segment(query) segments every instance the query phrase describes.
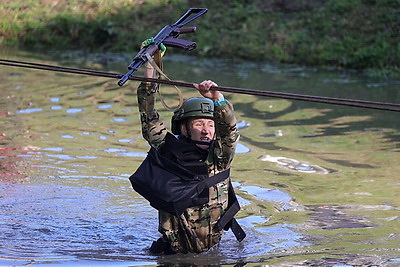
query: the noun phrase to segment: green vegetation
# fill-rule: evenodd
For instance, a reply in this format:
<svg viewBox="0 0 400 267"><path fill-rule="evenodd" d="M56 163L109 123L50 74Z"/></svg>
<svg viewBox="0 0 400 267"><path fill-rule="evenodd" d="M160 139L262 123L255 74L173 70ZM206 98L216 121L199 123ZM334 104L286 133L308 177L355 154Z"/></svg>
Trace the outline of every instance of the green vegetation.
<svg viewBox="0 0 400 267"><path fill-rule="evenodd" d="M0 45L15 46L26 48L86 49L90 50L119 52L136 51L141 41L157 33L164 25L172 23L190 7L206 7L210 11L194 23L199 27L195 35L181 36L198 42L198 48L193 53L209 57L225 57L319 66L331 66L364 70L373 69L381 74L400 74L400 0L294 0L290 1L278 0L241 0L225 1L197 0L74 0L70 1L50 0L3 0L0 9Z"/></svg>

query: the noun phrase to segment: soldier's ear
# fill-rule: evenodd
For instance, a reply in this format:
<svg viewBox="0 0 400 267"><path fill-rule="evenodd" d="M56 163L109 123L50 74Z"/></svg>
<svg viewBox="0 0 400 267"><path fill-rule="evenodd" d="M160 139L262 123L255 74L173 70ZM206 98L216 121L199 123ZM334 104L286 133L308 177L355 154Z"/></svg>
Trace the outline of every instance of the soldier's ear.
<svg viewBox="0 0 400 267"><path fill-rule="evenodd" d="M180 131L183 136L188 137L188 134L187 129L185 123L181 123L180 126Z"/></svg>

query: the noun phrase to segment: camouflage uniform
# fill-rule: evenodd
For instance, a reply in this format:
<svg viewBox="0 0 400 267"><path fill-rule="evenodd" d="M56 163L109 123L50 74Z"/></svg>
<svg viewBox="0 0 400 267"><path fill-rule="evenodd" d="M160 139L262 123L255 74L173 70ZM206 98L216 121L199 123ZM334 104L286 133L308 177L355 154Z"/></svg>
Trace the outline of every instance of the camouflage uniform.
<svg viewBox="0 0 400 267"><path fill-rule="evenodd" d="M218 231L215 226L221 215L226 210L228 203L228 198L229 178L209 188L209 201L206 205L192 207L188 208L178 217L164 211L159 210L159 231L169 243L174 251L200 253L208 250L219 242L221 238L223 230ZM233 106L228 102L220 106L216 106L214 114L215 122L216 137L213 148L209 152L206 162L208 166L209 177L214 175L229 168L233 159L236 145L239 138L239 134L236 124L236 119L234 115ZM142 130L143 137L148 141L150 145L158 150L163 145L167 131L154 106L155 98L155 93L149 93L152 86L149 84L141 83L137 91L139 110L141 118Z"/></svg>

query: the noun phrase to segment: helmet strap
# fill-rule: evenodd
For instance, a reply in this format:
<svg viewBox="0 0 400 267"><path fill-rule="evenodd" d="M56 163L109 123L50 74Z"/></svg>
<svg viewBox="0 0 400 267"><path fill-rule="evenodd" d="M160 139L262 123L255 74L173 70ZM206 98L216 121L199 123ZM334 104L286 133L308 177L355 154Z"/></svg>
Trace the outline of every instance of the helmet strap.
<svg viewBox="0 0 400 267"><path fill-rule="evenodd" d="M191 135L189 125L189 120L187 119L184 120L184 125L186 133L186 137L191 140Z"/></svg>

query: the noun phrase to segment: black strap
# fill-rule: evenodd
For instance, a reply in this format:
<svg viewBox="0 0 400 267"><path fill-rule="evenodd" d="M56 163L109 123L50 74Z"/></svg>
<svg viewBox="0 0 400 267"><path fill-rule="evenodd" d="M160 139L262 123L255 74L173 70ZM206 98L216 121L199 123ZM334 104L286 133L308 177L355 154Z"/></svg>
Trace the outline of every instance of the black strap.
<svg viewBox="0 0 400 267"><path fill-rule="evenodd" d="M223 181L228 178L229 178L230 174L230 169L227 169L211 177L205 179L197 186L197 190L199 194L205 189L215 185Z"/></svg>
<svg viewBox="0 0 400 267"><path fill-rule="evenodd" d="M244 231L238 223L236 219L232 219L231 229L235 236L238 241L240 242L246 237L246 233Z"/></svg>
<svg viewBox="0 0 400 267"><path fill-rule="evenodd" d="M218 183L223 181L228 178L229 178L230 170L228 169L221 172L211 177L205 178L198 183L194 189L197 193L196 197L192 197L189 199L185 199L181 201L174 202L173 204L175 212L173 214L178 216L187 208L191 206L199 206L204 204L208 202L209 200L208 188ZM196 181L201 179L201 177L195 176Z"/></svg>
<svg viewBox="0 0 400 267"><path fill-rule="evenodd" d="M244 231L238 223L236 219L234 217L239 210L240 210L240 206L235 194L231 182L230 185L228 195L230 202L228 205L228 209L223 213L217 224L218 231L219 230L223 230L221 229L227 230L231 229L235 236L238 241L241 242L246 236L245 232Z"/></svg>
<svg viewBox="0 0 400 267"><path fill-rule="evenodd" d="M219 231L223 229L227 230L231 229L235 236L240 243L246 236L245 232L238 223L234 217L239 210L240 210L240 206L233 189L231 182L229 184L228 199L231 201L228 205L228 209L223 213L221 217L217 223L217 227ZM202 181L204 182L198 185L198 193L202 192L206 188L208 188L214 185L227 179L230 175L230 169L228 169Z"/></svg>
<svg viewBox="0 0 400 267"><path fill-rule="evenodd" d="M234 216L240 209L239 202L238 204L237 199L224 213L221 217L217 224L218 230L223 230L221 229L227 230L231 229L235 236L238 241L241 242L246 236L245 232L244 231L238 223Z"/></svg>
<svg viewBox="0 0 400 267"><path fill-rule="evenodd" d="M235 215L240 209L239 203L236 200L223 214L219 220L217 225L219 230L225 229L223 230L228 230L230 225L230 221L234 218ZM229 227L226 227L227 226Z"/></svg>

